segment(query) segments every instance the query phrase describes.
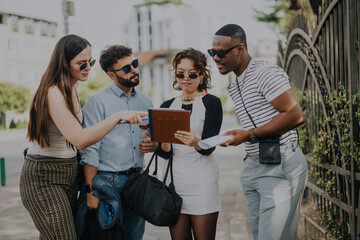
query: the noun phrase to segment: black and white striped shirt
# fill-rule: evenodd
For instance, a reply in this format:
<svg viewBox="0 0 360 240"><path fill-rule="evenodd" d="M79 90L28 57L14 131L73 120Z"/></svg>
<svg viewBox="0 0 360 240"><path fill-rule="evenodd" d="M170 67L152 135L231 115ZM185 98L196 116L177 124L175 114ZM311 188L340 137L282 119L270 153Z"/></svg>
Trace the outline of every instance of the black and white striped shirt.
<svg viewBox="0 0 360 240"><path fill-rule="evenodd" d="M229 94L235 105L235 111L241 122L242 127L245 131L255 127L246 112L238 90L241 91L241 95L244 101L247 110L258 128L259 127L266 124L280 113L269 103L290 88L289 79L287 73L281 68L264 60L256 59L251 59L251 60L247 68L238 78L238 88L236 85L236 81L232 83L229 89ZM281 145L297 140L297 134L294 128L280 136L280 142ZM247 153L250 155L258 154L258 143L251 144L247 141L245 147Z"/></svg>

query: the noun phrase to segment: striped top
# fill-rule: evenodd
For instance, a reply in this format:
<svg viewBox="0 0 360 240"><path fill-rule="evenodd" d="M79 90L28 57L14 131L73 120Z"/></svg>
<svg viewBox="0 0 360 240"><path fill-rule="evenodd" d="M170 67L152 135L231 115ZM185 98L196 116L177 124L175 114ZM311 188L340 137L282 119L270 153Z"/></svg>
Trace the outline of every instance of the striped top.
<svg viewBox="0 0 360 240"><path fill-rule="evenodd" d="M281 68L264 60L256 59L251 59L251 60L246 70L238 77L237 82L236 81L230 85L229 94L235 105L235 111L241 122L242 128L245 130L255 128L244 108L244 106L238 90L241 91L241 95L244 101L247 110L254 121L257 127L264 125L271 121L271 120L280 113L269 103L290 88L289 79L287 73ZM297 140L297 134L294 128L280 136L280 142L281 145ZM245 146L246 152L250 155L254 155L259 153L259 148L258 143L252 144L246 141ZM236 85L238 81L238 87Z"/></svg>

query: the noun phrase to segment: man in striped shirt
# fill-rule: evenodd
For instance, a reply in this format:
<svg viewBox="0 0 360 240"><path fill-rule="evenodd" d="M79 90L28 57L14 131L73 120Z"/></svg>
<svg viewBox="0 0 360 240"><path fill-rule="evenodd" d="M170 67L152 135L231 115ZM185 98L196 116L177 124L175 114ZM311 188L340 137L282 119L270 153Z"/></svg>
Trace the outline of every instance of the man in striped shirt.
<svg viewBox="0 0 360 240"><path fill-rule="evenodd" d="M301 199L307 180L307 165L305 157L298 147L298 135L295 128L303 123L304 115L290 86L288 76L284 70L277 66L263 60L251 58L247 50L246 34L242 28L235 24L228 24L219 29L214 35L212 47L208 52L215 62L220 73L225 75L230 72L234 72L236 76L236 81L232 83L229 89L229 93L235 105L235 110L241 122L242 128L225 133L234 137L222 146L235 146L244 143L247 157L243 165L241 176L241 182L247 202L254 240L273 239L295 240L297 231ZM259 158L259 140L279 135L280 153L280 164L263 164L263 160Z"/></svg>

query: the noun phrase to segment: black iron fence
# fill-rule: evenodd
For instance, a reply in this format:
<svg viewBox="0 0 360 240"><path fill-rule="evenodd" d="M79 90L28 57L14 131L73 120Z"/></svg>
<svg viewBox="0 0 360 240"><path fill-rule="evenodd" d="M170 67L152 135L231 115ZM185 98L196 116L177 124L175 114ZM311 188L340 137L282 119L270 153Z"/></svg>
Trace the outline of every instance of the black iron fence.
<svg viewBox="0 0 360 240"><path fill-rule="evenodd" d="M287 39L287 45L285 49L280 49L277 60L279 65L284 68L300 90L304 99L303 109L306 116L306 124L301 131L304 139L303 150L308 155L309 171L309 178L305 197L325 215L340 223L344 236L348 235L352 239L360 239L359 203L360 167L359 152L360 92L360 57L359 53L360 43L360 0L323 0L321 1L312 1L312 6L317 16L317 21L315 30L308 29L308 21L300 14L293 19Z"/></svg>

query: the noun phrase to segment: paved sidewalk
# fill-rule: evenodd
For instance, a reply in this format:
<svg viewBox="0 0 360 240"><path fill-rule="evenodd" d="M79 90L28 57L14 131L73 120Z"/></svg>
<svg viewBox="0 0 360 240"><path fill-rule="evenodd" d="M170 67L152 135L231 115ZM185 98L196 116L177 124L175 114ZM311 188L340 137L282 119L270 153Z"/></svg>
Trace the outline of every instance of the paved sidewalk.
<svg viewBox="0 0 360 240"><path fill-rule="evenodd" d="M237 147L217 148L214 154L219 168L219 182L222 199L222 209L219 215L216 240L251 240L250 227L246 205L240 183L240 173L244 156L244 146L242 145ZM14 180L9 181L5 187L0 187L0 240L37 240L39 235L27 211L23 206L19 195L18 176ZM170 238L168 227L157 227L147 223L144 240L169 240ZM0 144L9 139L24 138L24 131L18 131L14 132L0 132ZM236 121L230 119L225 119L221 133L236 127ZM147 153L147 159L151 156ZM162 160L158 164L162 166Z"/></svg>
<svg viewBox="0 0 360 240"><path fill-rule="evenodd" d="M218 147L215 152L216 161L219 168L219 181L222 203L222 208L218 219L216 240L251 240L251 235L250 226L246 204L242 191L240 181L240 173L242 165L242 160L244 157L243 146L237 147L228 147L226 148ZM170 238L168 227L157 227L147 223L144 240L169 240ZM163 164L161 160L159 164Z"/></svg>

